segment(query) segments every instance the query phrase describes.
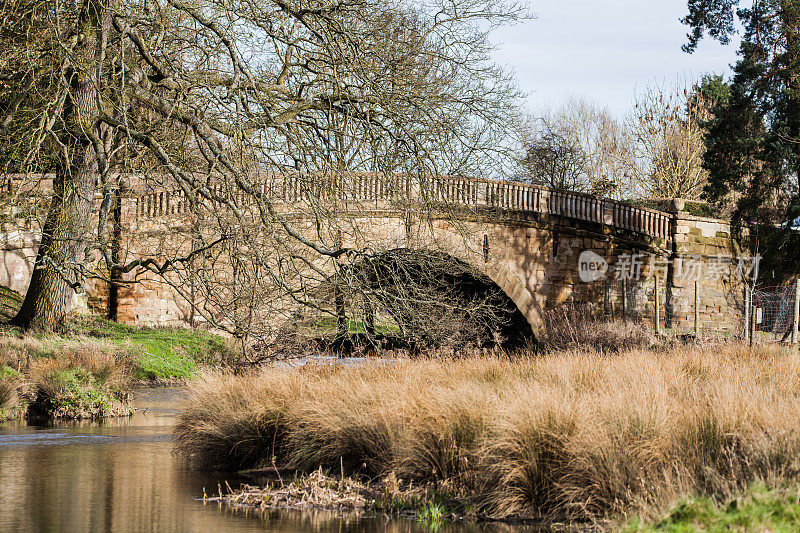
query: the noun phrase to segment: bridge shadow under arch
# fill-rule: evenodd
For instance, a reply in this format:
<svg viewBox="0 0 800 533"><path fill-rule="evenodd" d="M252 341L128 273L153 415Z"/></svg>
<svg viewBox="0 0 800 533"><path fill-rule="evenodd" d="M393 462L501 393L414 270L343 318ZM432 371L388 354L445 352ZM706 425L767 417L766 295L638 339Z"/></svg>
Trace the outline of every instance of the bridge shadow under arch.
<svg viewBox="0 0 800 533"><path fill-rule="evenodd" d="M512 294L518 294L508 276L499 277L500 284L491 276L499 270L488 265L485 272L463 260L440 250L428 249L394 248L363 260L354 267L370 290L378 305L399 324L413 330L428 328L435 330L454 323L457 327L458 321L448 321L446 314L456 309L463 314L464 335L474 335L479 344L485 346L500 346L507 349L519 348L537 342L528 318L520 309L507 289L512 285ZM420 316L409 316L417 311Z"/></svg>

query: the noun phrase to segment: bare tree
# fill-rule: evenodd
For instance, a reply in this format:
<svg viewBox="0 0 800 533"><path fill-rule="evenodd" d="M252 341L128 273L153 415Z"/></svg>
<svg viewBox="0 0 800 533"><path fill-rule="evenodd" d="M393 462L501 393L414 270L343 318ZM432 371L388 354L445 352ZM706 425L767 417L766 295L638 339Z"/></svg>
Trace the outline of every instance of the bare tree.
<svg viewBox="0 0 800 533"><path fill-rule="evenodd" d="M33 278L15 323L25 328L54 329L64 325L73 291L80 290L86 274L130 281L145 272L160 276L184 295L192 290L194 311L239 337L266 329L253 306L274 304L274 313L285 314L295 305L312 305L307 290L328 277L337 263L354 261L373 250L368 242L357 246L358 225L339 216L358 208L345 198L358 172L384 176L405 175L421 191L439 175L478 173L506 155L500 143L518 94L508 77L488 61L490 46L485 36L494 27L525 15L517 5L479 0L428 3L425 7L358 0L267 0L69 0L58 3L12 0L0 6L0 123L1 166L5 172L54 173L53 197L45 220ZM182 223L168 222L143 246L114 247L115 210L128 179L137 190L169 191L181 196ZM290 182L301 189L286 206L288 195L275 193ZM87 251L101 258L101 270L91 269ZM424 219L428 208L423 201L416 214ZM92 223L94 196L101 207ZM397 210L408 203L398 198Z"/></svg>
<svg viewBox="0 0 800 533"><path fill-rule="evenodd" d="M662 88L652 88L636 98L633 109L626 122L623 162L627 189L630 195L644 197L699 199L709 176L702 166L705 150L703 122L709 118L709 105L702 96L683 89L672 93Z"/></svg>
<svg viewBox="0 0 800 533"><path fill-rule="evenodd" d="M521 163L523 175L535 183L557 188L603 195L613 194L618 189L620 176L619 153L621 146L621 133L620 126L607 110L584 99L570 98L557 108L547 110L540 115L529 119L523 134L523 146L525 153Z"/></svg>

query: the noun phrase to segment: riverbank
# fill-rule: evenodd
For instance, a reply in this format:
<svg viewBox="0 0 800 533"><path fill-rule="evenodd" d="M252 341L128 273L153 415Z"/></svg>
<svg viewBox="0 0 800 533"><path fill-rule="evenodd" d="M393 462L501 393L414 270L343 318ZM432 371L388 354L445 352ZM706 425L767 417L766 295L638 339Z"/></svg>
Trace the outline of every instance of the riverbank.
<svg viewBox="0 0 800 533"><path fill-rule="evenodd" d="M462 514L465 509L461 502L432 494L432 487L403 486L393 477L367 482L347 477L328 476L320 470L311 473L286 479L276 479L256 485L243 484L236 491L226 485L227 492L217 495L203 494L202 502L216 502L231 510L249 513L254 509L264 513L276 510L289 511L329 511L345 516L402 518L431 523L476 521L487 517ZM795 531L800 529L800 485L771 490L759 484L754 484L735 496L719 501L703 496L692 496L680 499L663 516L647 519L636 516L628 520L594 522L582 524L550 522L544 523L533 520L513 520L513 524L541 527L551 531L595 531L614 530L623 533L669 531L680 532L699 531Z"/></svg>
<svg viewBox="0 0 800 533"><path fill-rule="evenodd" d="M772 491L800 481L800 421L796 415L800 380L800 361L796 353L777 347L722 346L678 347L658 351L630 350L611 355L598 352L570 351L517 359L499 357L412 361L351 367L310 366L297 370L268 368L252 375L234 376L218 372L205 373L190 386L190 394L175 430L177 450L195 465L237 470L261 466L302 475L321 470L331 478L350 477L357 481L396 479L400 487L424 488L428 496L414 500L421 505L438 501L441 513L478 518L564 523L624 523L635 515L644 523L662 519L683 497L698 496L722 503L739 497L757 482Z"/></svg>
<svg viewBox="0 0 800 533"><path fill-rule="evenodd" d="M11 327L0 331L0 420L25 418L34 419L92 419L131 415L130 392L135 385L172 385L184 382L197 374L200 368L208 365L219 366L228 355L228 348L220 337L198 330L136 328L94 318L73 321L71 333L63 335L24 335Z"/></svg>

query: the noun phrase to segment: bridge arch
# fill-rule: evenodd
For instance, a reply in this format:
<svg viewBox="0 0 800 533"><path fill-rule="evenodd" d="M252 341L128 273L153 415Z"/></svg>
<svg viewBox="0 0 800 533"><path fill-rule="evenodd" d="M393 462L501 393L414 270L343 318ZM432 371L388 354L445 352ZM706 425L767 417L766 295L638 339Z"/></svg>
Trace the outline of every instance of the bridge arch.
<svg viewBox="0 0 800 533"><path fill-rule="evenodd" d="M478 224L470 228L456 229L446 224L435 224L431 233L432 242L427 245L434 249L440 250L465 263L487 276L514 304L519 311L525 318L534 335L538 337L544 322L541 314L541 310L535 299L527 287L523 279L509 267L509 263L495 253L487 253L484 249L485 239L491 240L492 228Z"/></svg>
<svg viewBox="0 0 800 533"><path fill-rule="evenodd" d="M518 286L514 286L512 276L502 276L497 279L506 285L505 290L485 271L444 251L436 249L399 247L378 252L374 255L362 258L350 267L353 278L359 286L370 291L372 303L370 315L379 307L410 335L410 339L437 344L442 339L450 339L446 342L475 342L512 348L521 347L536 340L527 318L516 303L506 292L510 286L512 294L521 295ZM496 274L497 269L491 269L490 274Z"/></svg>

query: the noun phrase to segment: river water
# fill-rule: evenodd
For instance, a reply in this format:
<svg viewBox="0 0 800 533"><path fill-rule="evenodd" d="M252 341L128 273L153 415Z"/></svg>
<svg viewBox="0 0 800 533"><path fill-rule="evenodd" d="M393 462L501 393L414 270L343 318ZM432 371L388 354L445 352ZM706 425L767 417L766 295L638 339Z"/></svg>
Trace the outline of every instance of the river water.
<svg viewBox="0 0 800 533"><path fill-rule="evenodd" d="M217 532L271 531L276 532L314 531L323 532L420 532L465 533L475 531L512 531L510 527L500 525L426 524L404 519L362 518L325 512L270 511L266 513L234 511L200 501L204 492L213 496L227 481L234 489L241 482L234 474L191 470L172 454L171 433L183 391L179 389L146 389L137 392L133 400L137 410L133 417L100 423L82 422L61 423L48 426L30 426L23 422L8 422L0 425L0 532L100 531Z"/></svg>

